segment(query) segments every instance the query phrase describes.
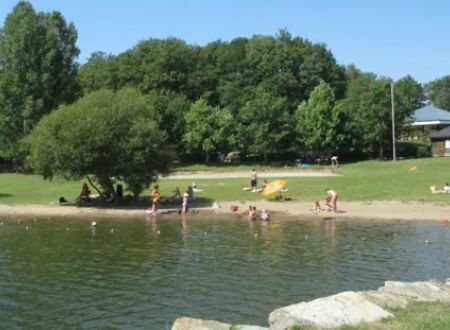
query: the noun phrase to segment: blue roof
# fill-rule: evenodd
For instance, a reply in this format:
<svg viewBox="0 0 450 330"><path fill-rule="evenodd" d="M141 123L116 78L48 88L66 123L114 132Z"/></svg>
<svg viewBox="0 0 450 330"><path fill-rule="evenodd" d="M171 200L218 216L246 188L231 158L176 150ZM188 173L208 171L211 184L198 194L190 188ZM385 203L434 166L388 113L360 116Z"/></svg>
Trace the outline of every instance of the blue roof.
<svg viewBox="0 0 450 330"><path fill-rule="evenodd" d="M438 121L445 124L450 124L450 112L439 108L431 104L414 111L413 117L416 123L417 122L434 122Z"/></svg>

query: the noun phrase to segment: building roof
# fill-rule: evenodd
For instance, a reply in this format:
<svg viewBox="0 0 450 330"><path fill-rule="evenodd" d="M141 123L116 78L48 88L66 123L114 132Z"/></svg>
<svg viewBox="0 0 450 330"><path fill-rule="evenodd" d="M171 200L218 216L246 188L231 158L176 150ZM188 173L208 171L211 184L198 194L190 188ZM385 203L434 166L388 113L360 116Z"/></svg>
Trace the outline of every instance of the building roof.
<svg viewBox="0 0 450 330"><path fill-rule="evenodd" d="M435 132L431 133L430 136L431 139L448 138L450 138L450 126L449 126L445 128Z"/></svg>
<svg viewBox="0 0 450 330"><path fill-rule="evenodd" d="M439 108L431 104L416 110L413 115L414 121L412 124L413 126L424 125L431 125L446 124L450 125L450 112Z"/></svg>

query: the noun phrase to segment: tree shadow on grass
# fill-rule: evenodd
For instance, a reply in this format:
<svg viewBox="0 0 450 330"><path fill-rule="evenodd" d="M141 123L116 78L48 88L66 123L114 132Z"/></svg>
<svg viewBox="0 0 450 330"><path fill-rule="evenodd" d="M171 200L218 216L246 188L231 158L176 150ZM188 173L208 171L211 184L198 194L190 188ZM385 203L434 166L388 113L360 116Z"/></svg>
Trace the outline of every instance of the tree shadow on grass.
<svg viewBox="0 0 450 330"><path fill-rule="evenodd" d="M12 195L8 193L0 193L0 198L5 197L11 197Z"/></svg>

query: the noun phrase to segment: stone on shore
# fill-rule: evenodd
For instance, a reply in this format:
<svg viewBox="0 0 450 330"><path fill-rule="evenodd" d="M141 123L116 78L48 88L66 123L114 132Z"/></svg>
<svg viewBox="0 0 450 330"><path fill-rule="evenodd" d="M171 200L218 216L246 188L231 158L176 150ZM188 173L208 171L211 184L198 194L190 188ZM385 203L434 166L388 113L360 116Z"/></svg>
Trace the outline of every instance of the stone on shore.
<svg viewBox="0 0 450 330"><path fill-rule="evenodd" d="M177 318L173 324L172 330L230 330L231 324L224 323L212 320L205 320L186 317Z"/></svg>
<svg viewBox="0 0 450 330"><path fill-rule="evenodd" d="M450 286L445 283L436 281L406 282L386 281L384 286L378 289L378 292L391 294L403 297L410 302L443 302L450 303Z"/></svg>
<svg viewBox="0 0 450 330"><path fill-rule="evenodd" d="M205 320L185 317L176 319L172 327L172 330L232 330L270 330L266 327L255 326L251 325L233 325L216 321L210 320Z"/></svg>
<svg viewBox="0 0 450 330"><path fill-rule="evenodd" d="M305 302L284 307L277 309L270 313L269 318L270 330L285 330L294 325L303 326L311 326L325 328L334 328L346 325L357 325L361 323L368 323L392 316L392 314L366 299L363 295L353 292L344 292L331 296L317 299L309 302Z"/></svg>

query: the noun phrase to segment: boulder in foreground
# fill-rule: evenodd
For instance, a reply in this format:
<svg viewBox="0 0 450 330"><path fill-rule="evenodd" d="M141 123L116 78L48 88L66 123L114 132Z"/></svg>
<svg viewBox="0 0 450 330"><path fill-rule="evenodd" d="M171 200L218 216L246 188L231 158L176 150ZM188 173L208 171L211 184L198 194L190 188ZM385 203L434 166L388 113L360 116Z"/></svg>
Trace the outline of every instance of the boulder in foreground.
<svg viewBox="0 0 450 330"><path fill-rule="evenodd" d="M392 316L392 314L371 302L358 293L352 292L344 292L331 296L317 299L309 302L305 302L284 307L277 309L270 313L269 318L270 330L285 330L294 325L305 326L311 326L325 328L334 328L346 325L356 325L360 323L368 323Z"/></svg>

